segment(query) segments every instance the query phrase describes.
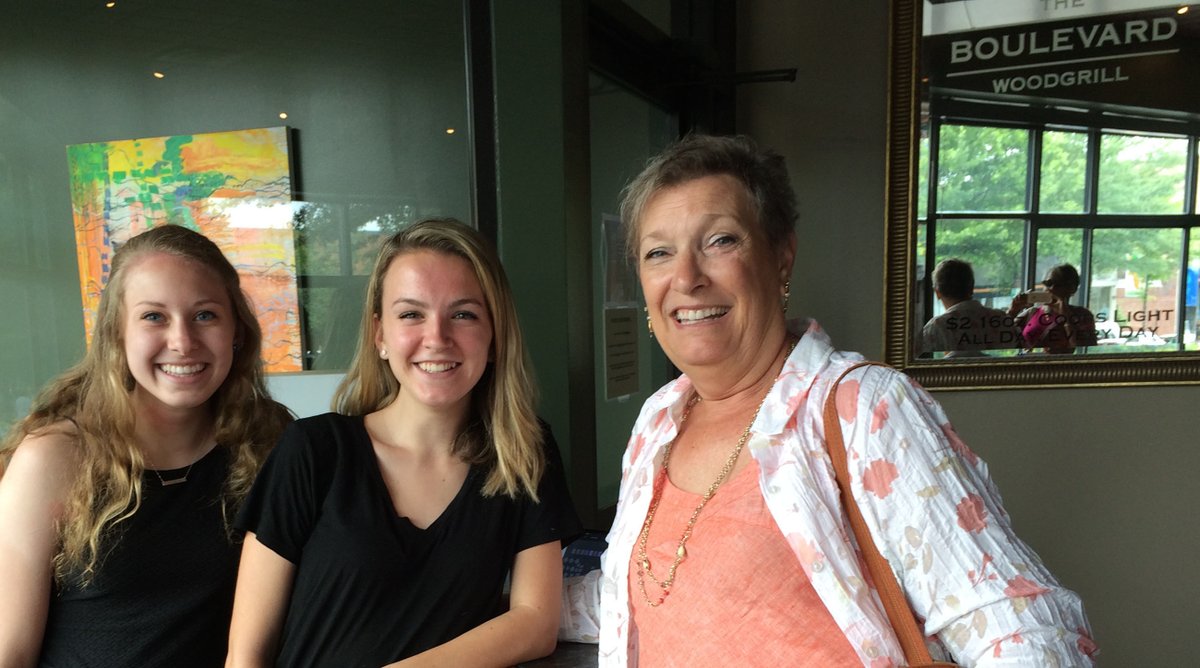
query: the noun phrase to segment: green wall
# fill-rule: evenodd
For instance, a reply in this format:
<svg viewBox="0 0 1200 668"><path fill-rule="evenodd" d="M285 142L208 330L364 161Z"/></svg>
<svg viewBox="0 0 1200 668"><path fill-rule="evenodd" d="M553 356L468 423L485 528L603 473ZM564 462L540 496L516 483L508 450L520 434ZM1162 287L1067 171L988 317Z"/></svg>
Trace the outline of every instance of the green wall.
<svg viewBox="0 0 1200 668"><path fill-rule="evenodd" d="M590 313L585 304L590 274L586 237L587 222L569 208L567 170L575 166L566 152L568 126L565 122L562 11L572 3L530 3L519 0L499 0L493 4L497 185L499 201L499 248L516 296L523 333L535 367L541 396L539 412L553 427L568 473L583 465L591 439L591 367L582 361L590 352ZM581 512L588 510L595 490L572 489Z"/></svg>

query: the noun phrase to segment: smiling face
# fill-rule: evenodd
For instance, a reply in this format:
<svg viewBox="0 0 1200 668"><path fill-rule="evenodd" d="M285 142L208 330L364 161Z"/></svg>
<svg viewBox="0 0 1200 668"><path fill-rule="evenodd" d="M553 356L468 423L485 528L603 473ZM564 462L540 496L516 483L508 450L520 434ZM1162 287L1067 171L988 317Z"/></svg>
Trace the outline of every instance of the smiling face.
<svg viewBox="0 0 1200 668"><path fill-rule="evenodd" d="M672 362L689 375L702 368L713 368L728 375L731 382L767 360L773 360L787 332L782 306L783 287L790 274L795 249L793 237L784 248L770 248L756 220L756 212L744 187L733 176L717 175L695 179L660 191L649 198L637 230L638 272L655 336Z"/></svg>
<svg viewBox="0 0 1200 668"><path fill-rule="evenodd" d="M404 252L392 260L383 279L381 313L376 321L375 345L401 387L394 404L417 405L438 410L468 411L471 392L485 372L489 358L493 335L492 323L482 290L470 264L462 257L429 250Z"/></svg>
<svg viewBox="0 0 1200 668"><path fill-rule="evenodd" d="M138 409L183 414L202 409L225 381L232 364L238 327L237 318L220 277L202 264L171 254L154 252L144 255L125 268L122 302L122 339L129 369L135 381L134 402Z"/></svg>

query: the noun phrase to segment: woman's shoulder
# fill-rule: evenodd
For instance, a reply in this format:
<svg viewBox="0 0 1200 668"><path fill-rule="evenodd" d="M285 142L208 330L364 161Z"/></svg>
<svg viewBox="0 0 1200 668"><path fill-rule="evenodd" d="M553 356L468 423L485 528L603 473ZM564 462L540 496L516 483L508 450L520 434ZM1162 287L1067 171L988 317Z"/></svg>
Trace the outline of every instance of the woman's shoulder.
<svg viewBox="0 0 1200 668"><path fill-rule="evenodd" d="M925 403L926 394L921 386L913 379L901 371L885 363L866 359L856 353L835 354L831 359L830 363L821 373L822 381L828 388L826 392L831 391L834 383L839 383L839 408L844 407L844 402L850 399L852 403L876 405L881 398L890 397L898 399L902 396ZM843 399L847 390L849 396Z"/></svg>
<svg viewBox="0 0 1200 668"><path fill-rule="evenodd" d="M320 455L332 453L348 442L357 442L367 438L362 416L349 416L330 412L296 419L286 427L280 440L278 449L297 449L315 452Z"/></svg>
<svg viewBox="0 0 1200 668"><path fill-rule="evenodd" d="M827 365L819 371L818 375L824 382L831 383L841 380L856 380L860 382L883 383L889 383L904 380L907 376L887 363L869 359L856 352L834 351L829 357Z"/></svg>
<svg viewBox="0 0 1200 668"><path fill-rule="evenodd" d="M63 419L36 429L26 435L15 448L13 458L22 457L28 460L40 462L47 466L58 466L73 467L77 462L80 451L79 445L80 433L79 427L71 420Z"/></svg>
<svg viewBox="0 0 1200 668"><path fill-rule="evenodd" d="M555 437L551 424L540 416L535 416L540 432L539 452L548 462L561 464L561 455L560 448Z"/></svg>
<svg viewBox="0 0 1200 668"><path fill-rule="evenodd" d="M48 497L63 497L73 481L80 461L79 432L76 424L68 420L61 420L38 429L26 435L16 447L2 474L4 480L17 485L27 484Z"/></svg>
<svg viewBox="0 0 1200 668"><path fill-rule="evenodd" d="M299 418L293 421L288 427L292 430L297 430L307 433L330 433L334 432L355 433L363 430L364 416L346 415L334 412L327 412L320 414Z"/></svg>

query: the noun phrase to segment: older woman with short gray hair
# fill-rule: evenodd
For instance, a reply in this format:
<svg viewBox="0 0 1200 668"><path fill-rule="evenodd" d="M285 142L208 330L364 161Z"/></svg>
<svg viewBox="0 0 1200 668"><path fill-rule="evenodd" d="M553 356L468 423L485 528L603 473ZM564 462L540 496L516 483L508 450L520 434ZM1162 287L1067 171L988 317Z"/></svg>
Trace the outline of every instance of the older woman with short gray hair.
<svg viewBox="0 0 1200 668"><path fill-rule="evenodd" d="M646 303L648 330L683 375L658 390L643 406L624 457L620 497L601 571L569 583L562 638L598 638L601 666L792 666L899 665L905 658L852 538L826 449L822 407L839 375L862 360L858 354L838 352L815 320L786 318L797 238L794 198L783 158L743 137L690 136L665 150L628 186L622 212ZM854 370L837 386L836 401L851 471L853 497L937 654L965 665L1090 665L1094 646L1079 597L1060 585L1032 550L1015 536L983 462L963 444L935 401L907 377L891 369L875 366Z"/></svg>

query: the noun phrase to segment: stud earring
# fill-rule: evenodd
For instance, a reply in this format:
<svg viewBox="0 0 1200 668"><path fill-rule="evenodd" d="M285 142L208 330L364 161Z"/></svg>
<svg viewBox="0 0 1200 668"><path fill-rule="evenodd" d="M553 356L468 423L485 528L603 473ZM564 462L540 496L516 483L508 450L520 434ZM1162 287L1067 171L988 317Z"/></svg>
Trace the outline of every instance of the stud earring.
<svg viewBox="0 0 1200 668"><path fill-rule="evenodd" d="M380 358L386 360L388 356L386 348L381 348L379 352Z"/></svg>
<svg viewBox="0 0 1200 668"><path fill-rule="evenodd" d="M790 279L785 282L784 290L782 298L782 309L785 315L788 309L788 303L790 299Z"/></svg>
<svg viewBox="0 0 1200 668"><path fill-rule="evenodd" d="M647 327L649 334L650 339L654 339L654 333L651 319L648 313L648 307L644 307L643 310L646 314L646 321Z"/></svg>

